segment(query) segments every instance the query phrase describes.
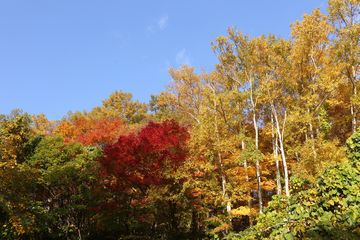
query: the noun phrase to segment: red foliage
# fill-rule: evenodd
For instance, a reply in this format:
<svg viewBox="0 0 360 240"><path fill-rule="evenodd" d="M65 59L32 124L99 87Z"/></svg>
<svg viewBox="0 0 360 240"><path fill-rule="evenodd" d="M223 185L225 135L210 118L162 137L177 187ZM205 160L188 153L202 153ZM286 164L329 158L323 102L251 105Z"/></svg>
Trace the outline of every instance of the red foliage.
<svg viewBox="0 0 360 240"><path fill-rule="evenodd" d="M181 126L176 121L166 121L161 123L157 123L151 122L138 132L119 137L118 141L114 144L107 146L104 151L104 158L101 159L101 163L104 169L106 175L116 176L116 188L127 182L134 184L148 185L153 184L160 184L165 180L164 169L174 169L186 160L186 142L189 137L187 129Z"/></svg>

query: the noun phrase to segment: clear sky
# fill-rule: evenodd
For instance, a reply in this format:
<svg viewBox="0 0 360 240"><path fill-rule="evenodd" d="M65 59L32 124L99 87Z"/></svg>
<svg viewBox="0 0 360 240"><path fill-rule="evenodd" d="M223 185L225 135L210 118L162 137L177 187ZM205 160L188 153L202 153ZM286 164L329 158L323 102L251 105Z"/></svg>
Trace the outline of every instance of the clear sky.
<svg viewBox="0 0 360 240"><path fill-rule="evenodd" d="M114 91L119 90L132 92L135 99L148 102L150 95L161 92L169 81L168 68L188 64L195 66L199 70L211 70L217 61L211 49L210 43L218 36L226 34L226 29L230 26L236 27L243 32L252 36L271 33L288 38L290 34L289 24L300 19L302 15L318 7L325 11L327 0L169 0L165 1L157 0L39 0L0 0L0 113L9 113L12 108L20 108L32 114L44 113L51 119L59 119L69 111L88 110L97 105Z"/></svg>

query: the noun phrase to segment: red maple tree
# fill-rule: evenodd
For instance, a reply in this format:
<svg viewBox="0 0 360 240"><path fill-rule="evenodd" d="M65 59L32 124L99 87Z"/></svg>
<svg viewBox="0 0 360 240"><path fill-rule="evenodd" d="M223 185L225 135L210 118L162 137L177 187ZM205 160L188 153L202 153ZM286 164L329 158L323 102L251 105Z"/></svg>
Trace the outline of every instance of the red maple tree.
<svg viewBox="0 0 360 240"><path fill-rule="evenodd" d="M107 146L104 150L104 156L101 160L105 175L113 177L112 186L120 187L127 183L141 185L162 184L166 179L165 170L174 169L185 161L187 153L186 147L186 143L189 137L189 134L186 128L179 125L176 121L169 120L161 123L150 122L138 132L127 135L120 136L117 142Z"/></svg>

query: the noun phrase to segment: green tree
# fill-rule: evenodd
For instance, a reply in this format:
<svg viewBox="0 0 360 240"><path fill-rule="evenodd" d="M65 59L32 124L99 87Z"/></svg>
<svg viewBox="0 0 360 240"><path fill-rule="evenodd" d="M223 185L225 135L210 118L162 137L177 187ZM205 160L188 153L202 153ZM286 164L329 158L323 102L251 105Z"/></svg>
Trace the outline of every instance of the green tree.
<svg viewBox="0 0 360 240"><path fill-rule="evenodd" d="M32 131L30 126L31 120L30 116L20 110L13 110L10 115L4 115L0 116L0 164L8 163L11 165L23 162L25 157L26 145L32 135Z"/></svg>

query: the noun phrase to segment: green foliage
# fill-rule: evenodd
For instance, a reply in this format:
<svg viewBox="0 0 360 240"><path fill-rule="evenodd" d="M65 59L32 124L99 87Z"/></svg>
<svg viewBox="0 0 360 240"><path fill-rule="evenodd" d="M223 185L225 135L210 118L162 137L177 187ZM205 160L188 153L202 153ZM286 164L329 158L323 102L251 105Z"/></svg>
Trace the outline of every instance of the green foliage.
<svg viewBox="0 0 360 240"><path fill-rule="evenodd" d="M348 139L346 143L347 149L346 154L347 152L347 157L352 161L354 161L359 162L360 156L360 131L357 131Z"/></svg>
<svg viewBox="0 0 360 240"><path fill-rule="evenodd" d="M246 140L246 148L245 150L241 152L240 163L241 163L245 160L250 161L248 162L254 163L258 160L262 160L263 158L261 151L257 150L253 141L252 142L250 138L247 142Z"/></svg>
<svg viewBox="0 0 360 240"><path fill-rule="evenodd" d="M305 190L301 190L292 195L289 199L281 197L274 197L270 203L264 214L258 217L256 225L237 236L235 234L234 239L341 239L356 239L360 237L360 166L357 157L360 150L359 133L357 132L347 141L349 161L327 168L314 184ZM304 188L305 182L297 180L296 189Z"/></svg>
<svg viewBox="0 0 360 240"><path fill-rule="evenodd" d="M40 234L49 238L61 238L76 239L84 232L88 233L91 231L90 224L90 218L96 214L90 209L96 206L98 199L94 192L94 188L98 182L98 168L96 158L100 156L101 152L95 148L86 148L77 143L64 143L62 139L58 137L40 137L34 139L30 144L33 148L31 153L24 162L16 167L1 172L2 177L9 180L1 182L0 191L3 197L0 202L1 209L5 212L7 219L3 225L2 230L4 239L15 237L35 236Z"/></svg>
<svg viewBox="0 0 360 240"><path fill-rule="evenodd" d="M24 160L25 156L25 147L28 140L30 139L32 134L30 126L31 120L30 115L24 113L20 110L14 110L10 115L6 116L0 116L0 166L2 162L6 162L12 164L20 163Z"/></svg>
<svg viewBox="0 0 360 240"><path fill-rule="evenodd" d="M328 114L326 109L325 108L321 108L319 112L319 126L320 130L323 135L327 136L331 128L331 123L330 123Z"/></svg>

